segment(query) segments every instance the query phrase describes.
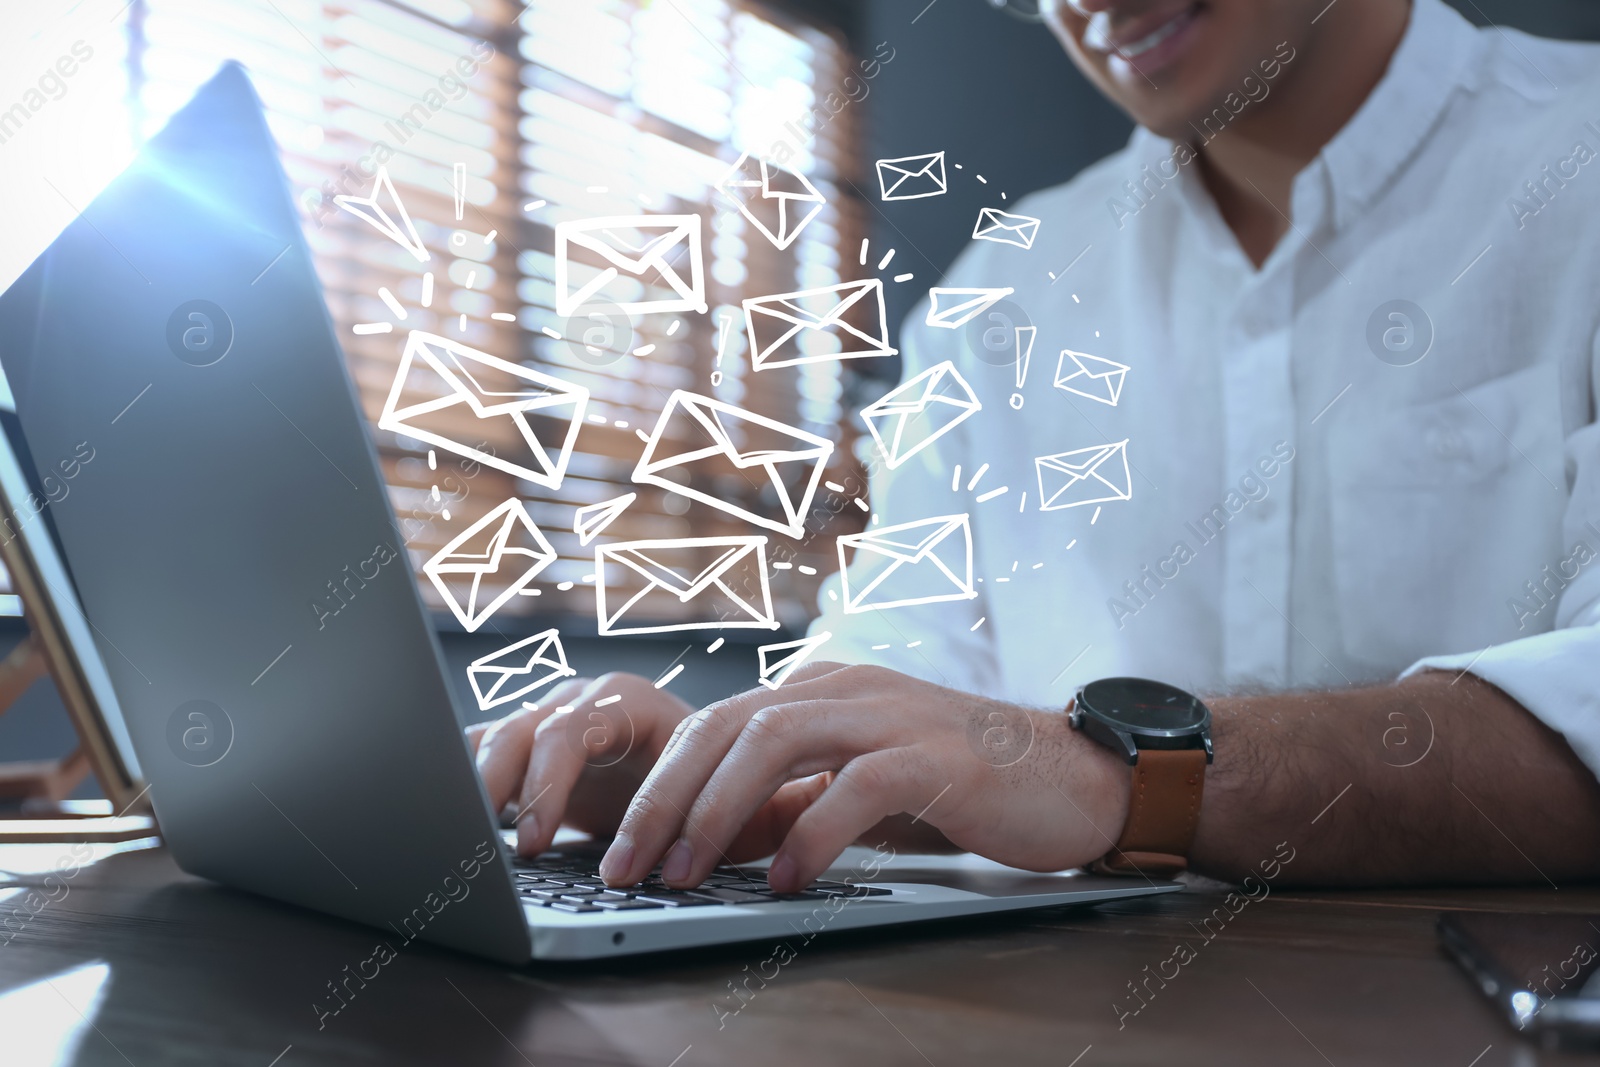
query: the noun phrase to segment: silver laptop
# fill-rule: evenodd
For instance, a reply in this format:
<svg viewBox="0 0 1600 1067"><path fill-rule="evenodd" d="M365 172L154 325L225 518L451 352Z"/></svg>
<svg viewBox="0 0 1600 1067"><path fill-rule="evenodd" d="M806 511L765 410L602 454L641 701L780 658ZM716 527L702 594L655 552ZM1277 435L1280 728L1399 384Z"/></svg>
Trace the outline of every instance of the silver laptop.
<svg viewBox="0 0 1600 1067"><path fill-rule="evenodd" d="M516 861L475 774L439 646L409 568L384 567L330 620L310 605L378 546L404 547L262 109L241 67L228 63L0 299L0 355L33 463L41 471L92 447L95 457L48 513L124 717L165 840L179 866L198 876L377 927L393 951L418 938L501 961L588 958L1139 896L1179 889L1174 883L1018 873L970 858L937 862L866 855L793 898L770 894L760 870L724 868L695 893L670 892L656 881L613 895L598 883L595 846L558 850L530 862Z"/></svg>

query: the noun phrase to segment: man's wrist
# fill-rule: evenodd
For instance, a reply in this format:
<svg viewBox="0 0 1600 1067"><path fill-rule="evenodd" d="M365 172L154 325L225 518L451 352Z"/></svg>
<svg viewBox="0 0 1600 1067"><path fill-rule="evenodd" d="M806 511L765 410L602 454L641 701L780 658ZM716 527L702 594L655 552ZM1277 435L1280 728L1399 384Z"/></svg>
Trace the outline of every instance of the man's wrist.
<svg viewBox="0 0 1600 1067"><path fill-rule="evenodd" d="M1128 766L1113 752L1071 727L1066 714L1056 713L1048 717L1054 728L1061 732L1063 746L1068 755L1063 765L1064 772L1055 785L1089 824L1087 846L1091 854L1078 862L1087 862L1113 850L1126 825L1131 804L1131 777Z"/></svg>
<svg viewBox="0 0 1600 1067"><path fill-rule="evenodd" d="M1118 768L1123 787L1110 791L1121 807L1120 831L1110 847L1092 867L1101 873L1169 876L1187 868L1194 843L1207 772L1212 757L1211 714L1206 704L1190 693L1158 681L1133 677L1113 677L1090 683L1079 690L1066 712L1071 726L1123 766Z"/></svg>

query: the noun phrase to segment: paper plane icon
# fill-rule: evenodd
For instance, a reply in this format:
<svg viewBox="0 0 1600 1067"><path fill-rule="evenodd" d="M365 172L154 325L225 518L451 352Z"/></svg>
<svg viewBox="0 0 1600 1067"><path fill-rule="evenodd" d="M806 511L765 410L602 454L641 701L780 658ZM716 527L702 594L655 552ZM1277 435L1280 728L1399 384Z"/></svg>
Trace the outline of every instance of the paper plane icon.
<svg viewBox="0 0 1600 1067"><path fill-rule="evenodd" d="M619 517L637 498L637 494L631 492L622 496L578 508L574 520L573 531L579 536L581 546L587 546Z"/></svg>
<svg viewBox="0 0 1600 1067"><path fill-rule="evenodd" d="M925 322L930 326L948 329L959 329L1015 291L1011 288L988 289L982 288L946 288L936 287L929 290L930 305Z"/></svg>
<svg viewBox="0 0 1600 1067"><path fill-rule="evenodd" d="M759 684L776 691L795 670L832 636L830 632L823 632L803 639L760 646L757 650L759 661Z"/></svg>
<svg viewBox="0 0 1600 1067"><path fill-rule="evenodd" d="M414 225L398 195L385 167L379 166L370 196L339 195L334 198L335 205L366 221L380 232L405 248L419 261L426 262L431 256L422 243Z"/></svg>

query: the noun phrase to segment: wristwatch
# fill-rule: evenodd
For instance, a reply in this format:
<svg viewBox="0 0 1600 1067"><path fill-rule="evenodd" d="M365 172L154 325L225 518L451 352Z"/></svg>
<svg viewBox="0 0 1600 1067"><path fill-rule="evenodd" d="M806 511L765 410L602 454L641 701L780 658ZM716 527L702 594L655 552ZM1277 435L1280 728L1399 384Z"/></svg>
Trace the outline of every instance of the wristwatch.
<svg viewBox="0 0 1600 1067"><path fill-rule="evenodd" d="M1070 726L1115 752L1133 768L1129 813L1121 835L1112 850L1090 867L1102 874L1170 876L1186 869L1199 815L1206 767L1213 759L1210 711L1200 699L1174 686L1147 679L1120 677L1095 681L1081 687L1067 710Z"/></svg>

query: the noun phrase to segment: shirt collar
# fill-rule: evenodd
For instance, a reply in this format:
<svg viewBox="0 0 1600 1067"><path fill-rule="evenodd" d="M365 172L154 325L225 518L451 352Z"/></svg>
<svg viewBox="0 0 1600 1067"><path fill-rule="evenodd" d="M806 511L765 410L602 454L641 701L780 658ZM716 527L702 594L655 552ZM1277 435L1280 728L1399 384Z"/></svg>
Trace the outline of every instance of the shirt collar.
<svg viewBox="0 0 1600 1067"><path fill-rule="evenodd" d="M1337 228L1351 223L1390 183L1421 146L1441 118L1477 54L1480 33L1470 23L1441 0L1414 0L1409 25L1383 77L1345 127L1323 148L1320 158L1327 170L1332 196L1332 225Z"/></svg>

